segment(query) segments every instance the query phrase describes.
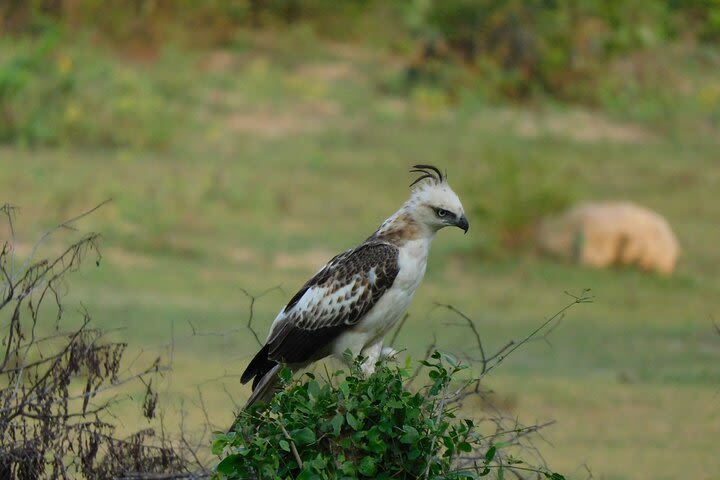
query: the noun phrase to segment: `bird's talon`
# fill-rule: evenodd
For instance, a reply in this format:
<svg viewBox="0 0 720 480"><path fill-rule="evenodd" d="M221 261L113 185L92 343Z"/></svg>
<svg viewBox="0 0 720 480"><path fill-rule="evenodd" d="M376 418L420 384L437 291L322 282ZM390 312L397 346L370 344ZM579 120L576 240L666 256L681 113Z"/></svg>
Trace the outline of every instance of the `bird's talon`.
<svg viewBox="0 0 720 480"><path fill-rule="evenodd" d="M391 347L384 347L381 352L380 357L381 359L393 361L397 359L398 358L396 358L399 353L400 352Z"/></svg>

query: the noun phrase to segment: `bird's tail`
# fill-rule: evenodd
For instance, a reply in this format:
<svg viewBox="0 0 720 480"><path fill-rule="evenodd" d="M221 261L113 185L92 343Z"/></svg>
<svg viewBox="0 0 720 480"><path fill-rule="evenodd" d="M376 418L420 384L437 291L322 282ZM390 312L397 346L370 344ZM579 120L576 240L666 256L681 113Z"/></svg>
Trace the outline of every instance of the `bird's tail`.
<svg viewBox="0 0 720 480"><path fill-rule="evenodd" d="M268 358L269 347L266 344L255 356L248 365L241 377L241 383L246 385L252 378L252 392L243 409L243 411L258 402L269 402L272 398L276 390L279 380L278 374L282 366L281 364ZM230 430L235 426L233 425Z"/></svg>
<svg viewBox="0 0 720 480"><path fill-rule="evenodd" d="M250 407L258 402L269 402L275 393L279 382L279 373L282 365L276 362L273 367L263 375L256 377L253 383L253 390L242 410L240 415ZM237 422L237 417L236 419L228 430L228 433L234 430L235 425Z"/></svg>
<svg viewBox="0 0 720 480"><path fill-rule="evenodd" d="M255 381L253 385L253 390L243 409L245 410L257 402L269 402L275 393L279 382L279 378L278 374L282 366L281 364L277 363L260 378Z"/></svg>

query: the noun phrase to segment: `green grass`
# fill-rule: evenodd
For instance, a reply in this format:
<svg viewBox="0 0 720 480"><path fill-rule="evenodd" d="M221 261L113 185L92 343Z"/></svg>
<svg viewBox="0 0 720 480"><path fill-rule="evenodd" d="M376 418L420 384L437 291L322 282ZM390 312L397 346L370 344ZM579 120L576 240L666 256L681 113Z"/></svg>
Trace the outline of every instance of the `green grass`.
<svg viewBox="0 0 720 480"><path fill-rule="evenodd" d="M139 349L168 353L167 344L174 338L175 371L164 390L170 400L197 399L196 385L216 376L239 374L257 346L245 327L249 302L241 288L256 294L280 284L255 304L255 319L262 338L275 314L300 285L333 255L360 242L407 198L411 163L433 163L447 169L451 183L466 205L493 205L502 192L504 178L495 178L501 164L513 162L547 178L573 200L630 199L663 213L676 231L683 249L677 274L667 280L629 270L597 271L548 261L527 253L512 254L496 249L492 220L471 214L469 235L443 230L435 241L425 281L416 296L397 344L418 357L435 336L440 347L457 352L474 348L465 329L445 325L455 319L433 303L451 303L476 320L489 350L526 334L569 301L564 292L591 288L595 303L574 307L547 342L534 342L519 350L486 379L525 423L554 417L559 421L544 435L551 444L540 447L554 469L582 479L585 461L598 479L712 478L720 468L714 440L720 437L720 337L713 330L720 299L720 258L718 137L687 130L668 138L651 123L628 126L597 112L585 112L579 125L572 111L552 104L533 111L469 100L460 109L431 103L423 96L400 97L383 92L383 81L400 73L397 59L355 47L319 44L295 32L296 37L239 42L226 52L195 52L152 67L125 62L123 68L168 79L177 70L187 82L181 114L149 116L171 134L160 149L102 146L72 147L72 139L53 148L17 145L0 147L0 199L22 207L15 222L22 255L42 231L110 197L114 201L76 224L79 230L103 233L104 256L98 268L89 262L68 285L68 304L85 303L99 327L122 329L112 334ZM234 377L203 384L204 401L217 425L230 424L233 406L221 384L241 403L248 391ZM41 252L51 253L78 234L61 230ZM188 423L204 420L197 407L187 402ZM136 427L130 410L123 410L127 430ZM528 130L527 122L538 118L539 130ZM608 125L633 135L618 135ZM301 55L293 46L302 39Z"/></svg>

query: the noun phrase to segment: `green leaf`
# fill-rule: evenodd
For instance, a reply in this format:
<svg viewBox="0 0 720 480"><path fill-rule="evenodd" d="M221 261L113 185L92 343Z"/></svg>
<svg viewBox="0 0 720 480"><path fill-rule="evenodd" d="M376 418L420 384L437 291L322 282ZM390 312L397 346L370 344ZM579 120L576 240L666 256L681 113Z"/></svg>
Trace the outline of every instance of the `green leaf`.
<svg viewBox="0 0 720 480"><path fill-rule="evenodd" d="M316 438L314 431L307 427L301 429L295 430L291 432L291 436L293 440L298 446L311 444L311 443L315 442Z"/></svg>
<svg viewBox="0 0 720 480"><path fill-rule="evenodd" d="M280 448L285 451L288 452L290 452L290 448L289 443L285 440L280 440L279 443Z"/></svg>
<svg viewBox="0 0 720 480"><path fill-rule="evenodd" d="M331 424L333 428L333 432L335 436L339 436L342 426L344 422L344 418L342 415L338 414L333 417Z"/></svg>
<svg viewBox="0 0 720 480"><path fill-rule="evenodd" d="M378 430L385 434L393 435L392 431L393 429L393 423L388 419L384 419L378 423Z"/></svg>
<svg viewBox="0 0 720 480"><path fill-rule="evenodd" d="M419 440L420 436L419 432L413 426L407 425L403 427L404 435L401 436L400 441L407 444L414 444Z"/></svg>
<svg viewBox="0 0 720 480"><path fill-rule="evenodd" d="M319 385L317 381L313 380L311 380L307 385L308 393L311 397L318 398L321 390Z"/></svg>
<svg viewBox="0 0 720 480"><path fill-rule="evenodd" d="M345 398L349 398L350 396L350 389L349 385L347 381L345 381L341 383L339 387L342 393Z"/></svg>
<svg viewBox="0 0 720 480"><path fill-rule="evenodd" d="M544 476L549 479L552 480L565 480L564 476L558 473L552 472L544 472Z"/></svg>
<svg viewBox="0 0 720 480"><path fill-rule="evenodd" d="M376 459L369 456L363 458L358 467L358 471L362 474L369 477L373 477L375 475L377 466L376 465Z"/></svg>
<svg viewBox="0 0 720 480"><path fill-rule="evenodd" d="M292 379L292 372L289 368L285 367L283 367L278 374L282 382L282 383L287 384L286 385L290 383Z"/></svg>
<svg viewBox="0 0 720 480"><path fill-rule="evenodd" d="M360 427L360 423L354 415L350 412L349 411L346 415L346 419L349 426L355 430L358 430Z"/></svg>
<svg viewBox="0 0 720 480"><path fill-rule="evenodd" d="M471 452L472 450L472 446L467 442L461 442L458 444L458 448L460 451L467 452Z"/></svg>
<svg viewBox="0 0 720 480"><path fill-rule="evenodd" d="M383 453L388 450L388 445L383 438L381 434L380 430L378 426L374 426L368 431L367 438L368 441L367 446L367 450L374 453Z"/></svg>
<svg viewBox="0 0 720 480"><path fill-rule="evenodd" d="M340 471L346 475L352 477L354 477L356 472L354 463L352 461L348 460L344 462L343 462L340 467Z"/></svg>
<svg viewBox="0 0 720 480"><path fill-rule="evenodd" d="M234 473L237 464L244 461L241 455L237 454L231 454L226 457L217 465L216 470L218 472L227 475Z"/></svg>
<svg viewBox="0 0 720 480"><path fill-rule="evenodd" d="M457 367L458 363L458 362L455 358L450 355L446 353L445 352L444 357L445 359L449 365L453 367Z"/></svg>
<svg viewBox="0 0 720 480"><path fill-rule="evenodd" d="M228 444L226 435L222 435L215 438L212 443L211 450L213 455L220 455L223 451L225 447Z"/></svg>
<svg viewBox="0 0 720 480"><path fill-rule="evenodd" d="M492 445L487 451L485 455L485 462L488 463L492 461L495 456L496 452L496 446Z"/></svg>
<svg viewBox="0 0 720 480"><path fill-rule="evenodd" d="M308 469L304 468L302 472L296 477L296 480L321 480L321 477L317 474L313 472Z"/></svg>

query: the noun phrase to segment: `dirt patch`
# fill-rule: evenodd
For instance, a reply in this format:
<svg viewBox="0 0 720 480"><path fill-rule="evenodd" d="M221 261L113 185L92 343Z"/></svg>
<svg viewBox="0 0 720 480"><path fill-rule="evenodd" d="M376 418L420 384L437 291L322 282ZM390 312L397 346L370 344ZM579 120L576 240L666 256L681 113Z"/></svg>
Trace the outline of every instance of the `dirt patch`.
<svg viewBox="0 0 720 480"><path fill-rule="evenodd" d="M628 123L615 122L599 113L577 110L566 112L534 112L506 109L502 109L483 116L480 121L486 126L509 128L519 136L529 138L548 136L562 137L585 143L591 143L607 141L622 143L644 143L654 138L653 133L639 125Z"/></svg>
<svg viewBox="0 0 720 480"><path fill-rule="evenodd" d="M306 102L292 106L283 111L261 111L237 113L228 116L226 125L233 131L258 135L267 138L277 138L289 135L320 131L331 124L335 125L341 109L337 103L327 100Z"/></svg>
<svg viewBox="0 0 720 480"><path fill-rule="evenodd" d="M223 73L236 68L239 63L239 56L235 53L223 50L216 50L204 57L201 61L199 65L202 72L215 74L219 73Z"/></svg>
<svg viewBox="0 0 720 480"><path fill-rule="evenodd" d="M317 81L326 82L330 83L353 78L357 78L358 74L351 64L343 62L334 62L330 63L313 63L300 66L296 71L297 74L307 79Z"/></svg>
<svg viewBox="0 0 720 480"><path fill-rule="evenodd" d="M257 251L247 248L240 247L236 247L229 250L227 254L228 258L235 263L240 264L245 264L254 263L258 259L259 255Z"/></svg>

